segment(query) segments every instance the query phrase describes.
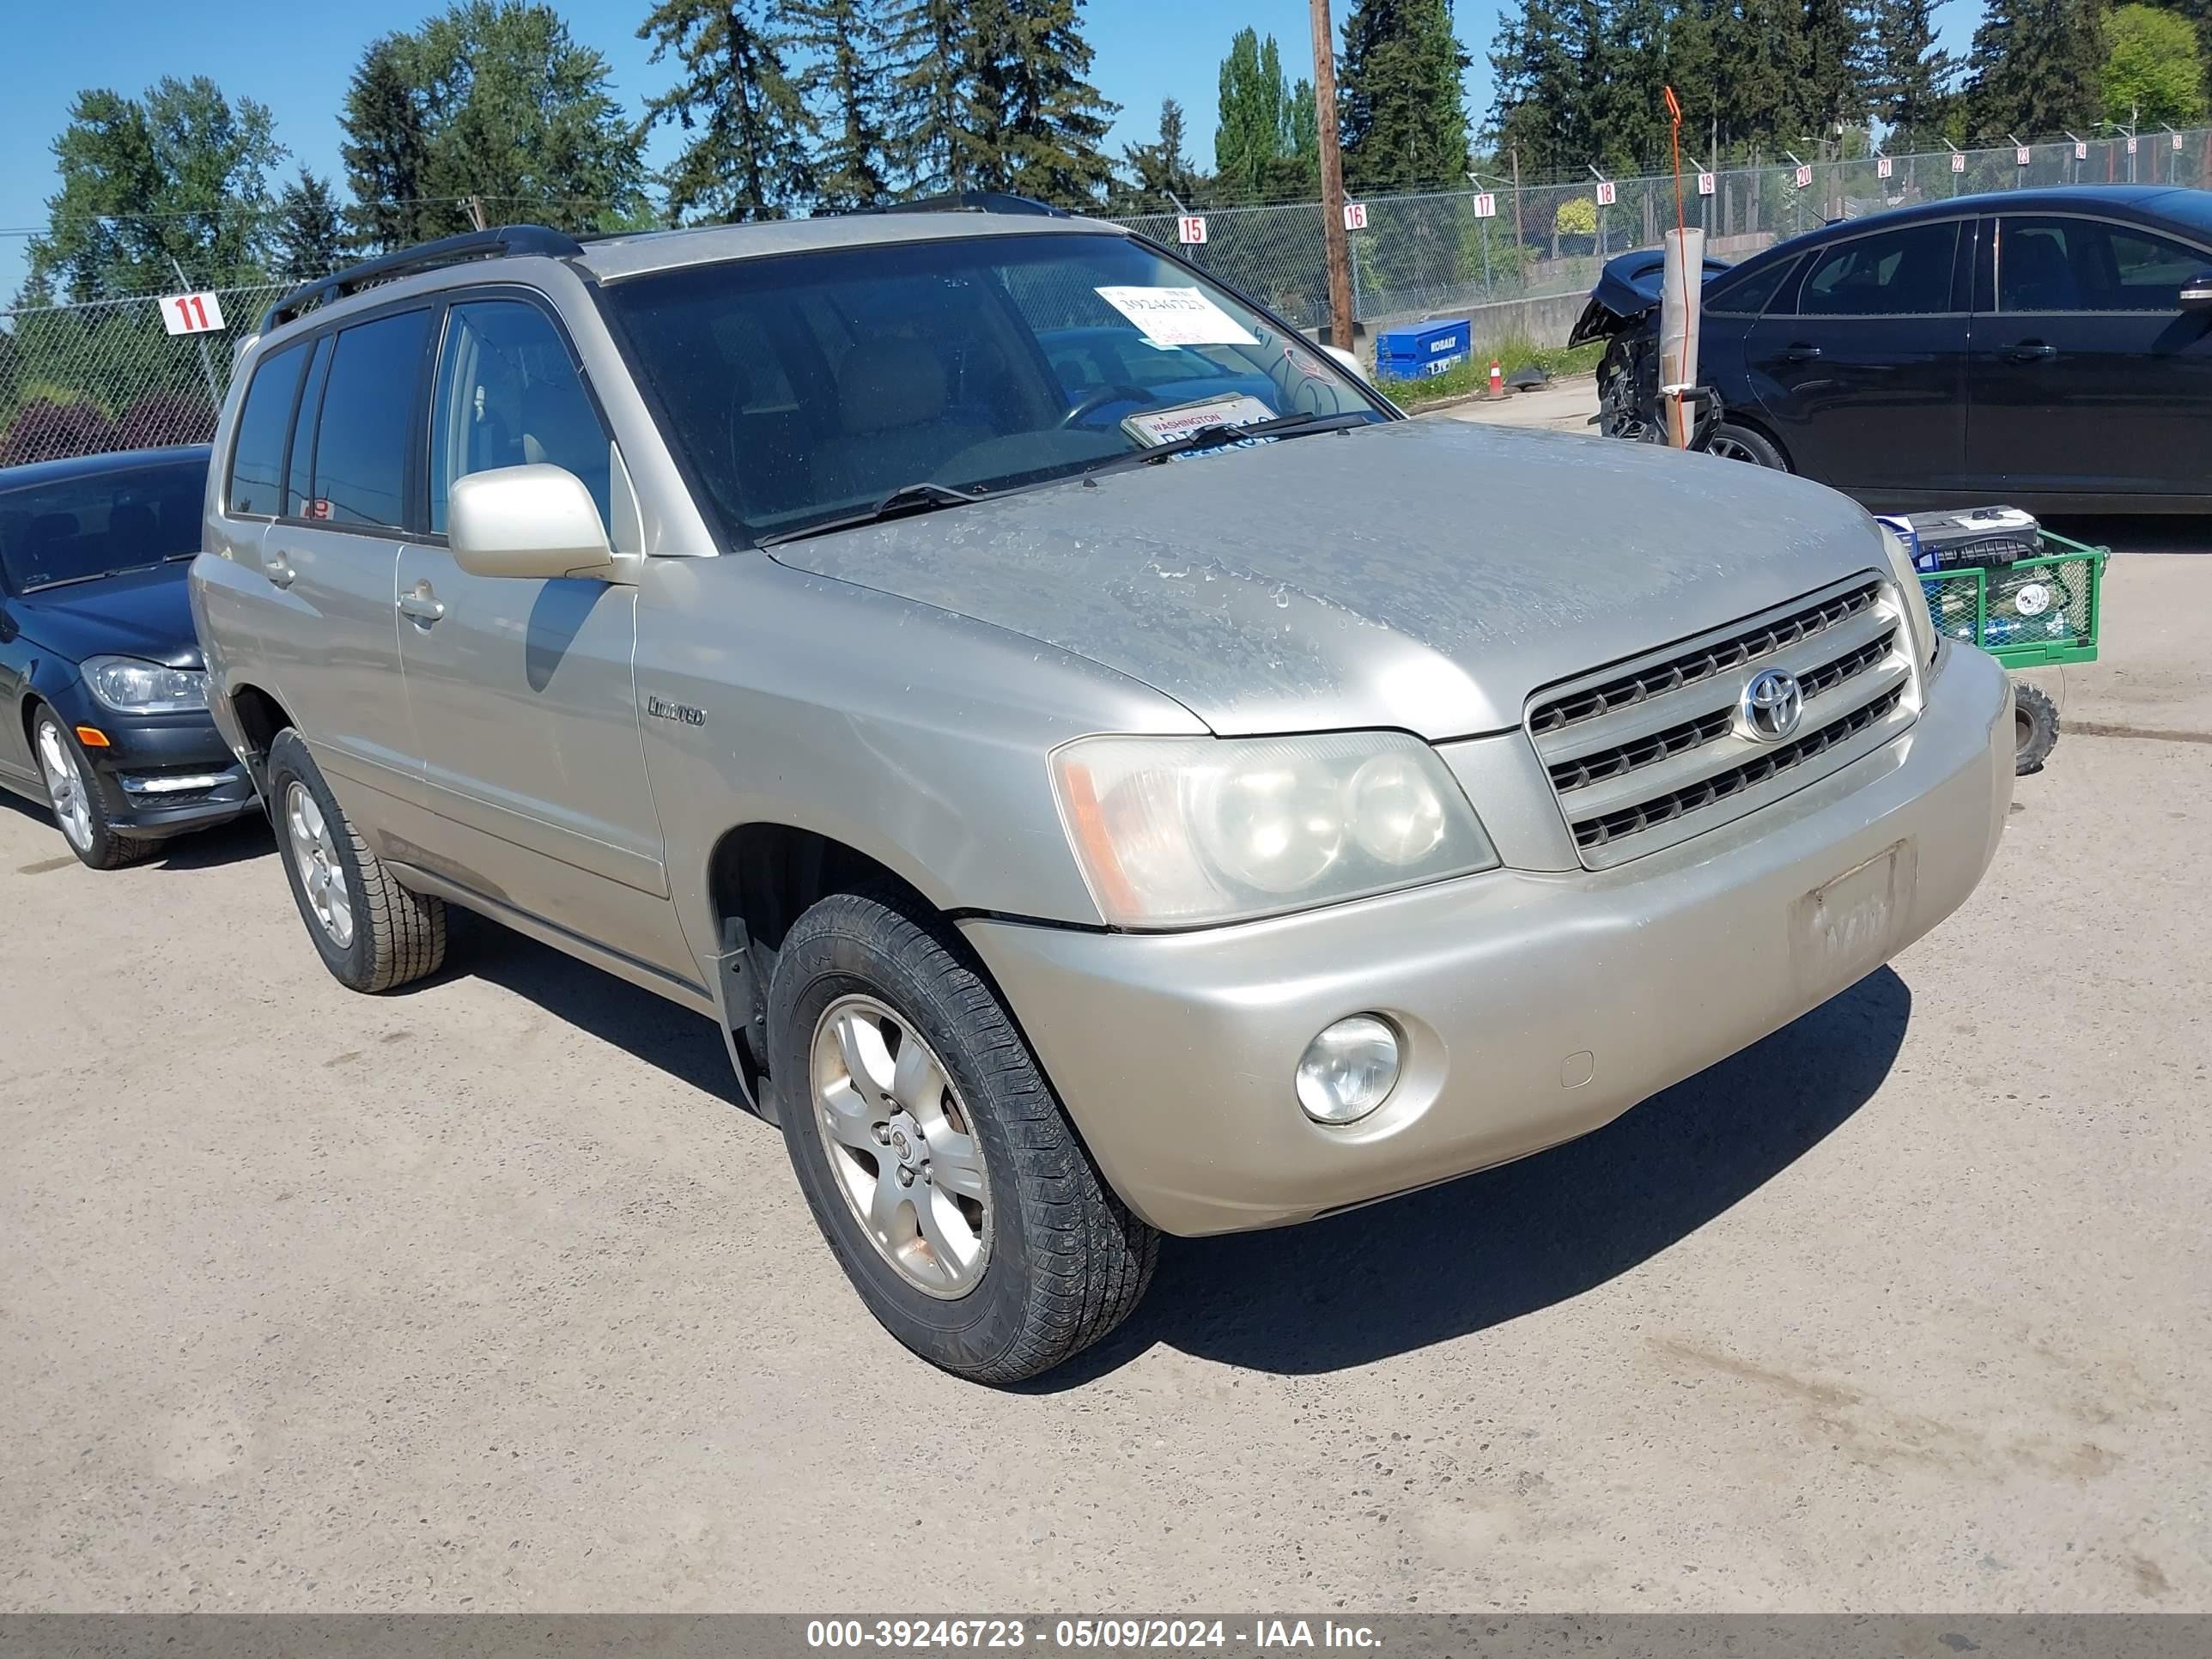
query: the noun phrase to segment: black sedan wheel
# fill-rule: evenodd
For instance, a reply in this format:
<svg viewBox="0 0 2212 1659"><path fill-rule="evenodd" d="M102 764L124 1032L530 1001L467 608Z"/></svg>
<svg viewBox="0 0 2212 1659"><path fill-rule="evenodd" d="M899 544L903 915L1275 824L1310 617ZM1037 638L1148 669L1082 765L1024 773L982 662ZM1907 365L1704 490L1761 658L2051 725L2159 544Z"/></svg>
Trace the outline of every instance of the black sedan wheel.
<svg viewBox="0 0 2212 1659"><path fill-rule="evenodd" d="M68 844L82 862L95 870L110 871L141 861L154 850L154 841L122 835L111 827L92 770L75 738L51 711L40 710L33 726L33 744L52 807Z"/></svg>
<svg viewBox="0 0 2212 1659"><path fill-rule="evenodd" d="M1706 447L1708 453L1724 459L1747 462L1772 470L1789 471L1788 463L1778 447L1762 434L1746 427L1724 422L1715 428Z"/></svg>

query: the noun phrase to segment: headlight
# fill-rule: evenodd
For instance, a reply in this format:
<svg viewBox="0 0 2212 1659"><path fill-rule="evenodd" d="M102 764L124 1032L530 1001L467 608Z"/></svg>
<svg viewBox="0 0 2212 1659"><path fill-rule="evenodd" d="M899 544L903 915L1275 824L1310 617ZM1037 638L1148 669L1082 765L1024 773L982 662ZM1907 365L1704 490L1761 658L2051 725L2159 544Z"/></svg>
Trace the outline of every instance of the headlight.
<svg viewBox="0 0 2212 1659"><path fill-rule="evenodd" d="M1924 670L1936 651L1937 634L1929 609L1920 573L1913 568L1910 550L1901 538L1885 524L1878 526L1905 614L1905 619L1915 647L1915 662Z"/></svg>
<svg viewBox="0 0 2212 1659"><path fill-rule="evenodd" d="M1463 793L1432 748L1403 733L1368 732L1264 739L1107 738L1080 739L1054 752L1053 781L1065 824L1093 897L1109 924L1125 927L1188 926L1288 911L1493 867L1498 857Z"/></svg>
<svg viewBox="0 0 2212 1659"><path fill-rule="evenodd" d="M101 703L116 712L137 714L170 714L206 709L207 706L205 675L198 671L177 669L123 657L100 657L86 659L80 670L88 688Z"/></svg>

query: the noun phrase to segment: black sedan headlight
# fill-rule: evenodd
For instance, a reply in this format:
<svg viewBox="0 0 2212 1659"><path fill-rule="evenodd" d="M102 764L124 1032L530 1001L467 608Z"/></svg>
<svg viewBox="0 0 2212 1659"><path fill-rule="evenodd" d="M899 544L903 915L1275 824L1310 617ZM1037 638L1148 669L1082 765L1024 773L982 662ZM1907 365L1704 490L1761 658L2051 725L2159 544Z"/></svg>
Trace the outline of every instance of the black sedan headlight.
<svg viewBox="0 0 2212 1659"><path fill-rule="evenodd" d="M206 678L202 671L174 668L125 657L104 656L87 659L81 666L82 676L95 699L106 708L119 714L141 714L186 713L207 709Z"/></svg>

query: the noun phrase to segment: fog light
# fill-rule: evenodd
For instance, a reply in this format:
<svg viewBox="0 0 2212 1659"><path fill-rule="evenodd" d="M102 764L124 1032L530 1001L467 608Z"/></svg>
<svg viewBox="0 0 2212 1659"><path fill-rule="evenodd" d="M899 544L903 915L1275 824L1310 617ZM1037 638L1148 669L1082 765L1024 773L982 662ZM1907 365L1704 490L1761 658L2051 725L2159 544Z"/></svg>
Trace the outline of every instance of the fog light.
<svg viewBox="0 0 2212 1659"><path fill-rule="evenodd" d="M1382 1103L1397 1081L1401 1065L1397 1036L1389 1024L1373 1015L1358 1015L1339 1021L1324 1029L1307 1048L1297 1071L1296 1090L1302 1109L1315 1121L1331 1125L1346 1125L1366 1116Z"/></svg>

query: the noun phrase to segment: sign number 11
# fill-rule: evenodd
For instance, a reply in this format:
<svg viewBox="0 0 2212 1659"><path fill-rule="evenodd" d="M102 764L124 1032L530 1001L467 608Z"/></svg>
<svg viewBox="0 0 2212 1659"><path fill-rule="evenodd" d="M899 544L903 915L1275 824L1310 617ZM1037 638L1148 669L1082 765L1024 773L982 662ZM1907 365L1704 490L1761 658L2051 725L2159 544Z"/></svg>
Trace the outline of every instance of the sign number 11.
<svg viewBox="0 0 2212 1659"><path fill-rule="evenodd" d="M225 326L218 295L212 292L198 292L185 295L165 297L160 303L167 332L173 337L222 331Z"/></svg>

